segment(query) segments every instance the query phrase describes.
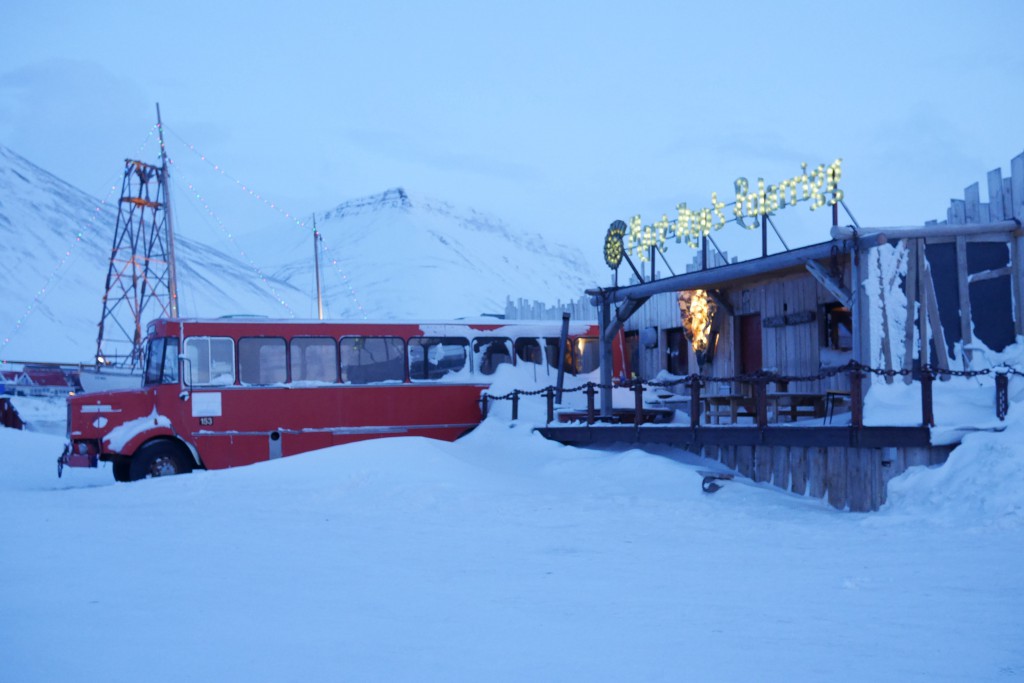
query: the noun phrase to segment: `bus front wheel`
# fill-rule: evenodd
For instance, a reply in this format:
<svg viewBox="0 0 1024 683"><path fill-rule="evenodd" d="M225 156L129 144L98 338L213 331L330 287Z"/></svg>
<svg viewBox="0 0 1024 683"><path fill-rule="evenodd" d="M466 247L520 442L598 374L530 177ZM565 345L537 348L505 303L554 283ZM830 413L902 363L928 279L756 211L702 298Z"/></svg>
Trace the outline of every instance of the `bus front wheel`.
<svg viewBox="0 0 1024 683"><path fill-rule="evenodd" d="M181 448L168 441L153 441L142 446L133 456L129 468L130 480L134 481L147 478L187 473L192 469Z"/></svg>

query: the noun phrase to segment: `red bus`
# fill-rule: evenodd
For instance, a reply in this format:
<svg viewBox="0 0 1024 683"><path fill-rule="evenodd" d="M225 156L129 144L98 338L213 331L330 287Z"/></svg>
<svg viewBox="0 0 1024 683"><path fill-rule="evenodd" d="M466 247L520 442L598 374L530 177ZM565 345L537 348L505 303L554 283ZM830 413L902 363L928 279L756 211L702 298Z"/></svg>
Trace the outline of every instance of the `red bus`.
<svg viewBox="0 0 1024 683"><path fill-rule="evenodd" d="M74 395L68 398L68 441L58 467L96 467L99 461L111 461L115 480L123 481L188 472L195 468L217 469L245 465L359 440L399 435L413 435L453 441L481 422L480 396L489 384L489 376L502 364L536 363L535 370L551 373L551 384L559 359L560 322L488 322L392 323L307 321L274 321L258 318L224 318L212 320L161 319L148 325L146 359L141 388ZM598 368L598 327L571 322L564 355L567 373L588 373Z"/></svg>

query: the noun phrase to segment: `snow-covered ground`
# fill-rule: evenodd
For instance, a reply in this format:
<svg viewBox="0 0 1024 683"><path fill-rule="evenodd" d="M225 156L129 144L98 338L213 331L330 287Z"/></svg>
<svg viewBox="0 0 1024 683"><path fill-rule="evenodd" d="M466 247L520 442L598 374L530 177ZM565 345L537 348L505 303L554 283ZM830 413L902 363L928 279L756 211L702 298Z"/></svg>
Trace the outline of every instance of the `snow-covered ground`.
<svg viewBox="0 0 1024 683"><path fill-rule="evenodd" d="M1024 678L1024 425L1015 403L1005 431L971 433L941 469L916 468L890 483L888 505L872 515L837 512L823 502L737 479L712 496L701 491L700 460L683 452L599 451L563 447L533 434L525 421L511 423L504 402L475 432L453 444L408 437L369 441L243 468L122 484L114 482L108 466L56 475L61 436L0 428L0 681L566 681L1006 681Z"/></svg>

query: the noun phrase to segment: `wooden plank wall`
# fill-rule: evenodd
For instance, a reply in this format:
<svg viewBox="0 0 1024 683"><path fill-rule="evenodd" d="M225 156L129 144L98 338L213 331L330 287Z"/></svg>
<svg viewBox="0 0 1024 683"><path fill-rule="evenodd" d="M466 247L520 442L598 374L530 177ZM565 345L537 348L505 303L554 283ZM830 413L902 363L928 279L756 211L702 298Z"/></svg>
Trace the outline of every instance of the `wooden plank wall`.
<svg viewBox="0 0 1024 683"><path fill-rule="evenodd" d="M885 502L888 481L914 466L934 466L945 462L953 446L899 448L817 447L726 446L706 446L700 455L719 462L728 468L757 482L763 482L798 495L824 499L834 508L855 512L877 511Z"/></svg>
<svg viewBox="0 0 1024 683"><path fill-rule="evenodd" d="M666 330L681 326L681 316L676 293L663 293L652 296L630 319L624 327L628 330L643 330L647 328L657 329L657 348L649 349L641 346L639 351L640 361L640 376L644 379L652 379L667 366L667 353ZM691 348L688 357L688 368L693 372L696 368L696 361ZM676 393L685 393L685 387L676 388Z"/></svg>
<svg viewBox="0 0 1024 683"><path fill-rule="evenodd" d="M813 313L814 319L808 322L772 327L762 327L762 362L764 368L788 376L815 376L821 371L821 305L835 302L835 297L818 283L809 273L801 272L752 283L722 292L736 315L760 314L762 320L802 313ZM626 330L657 329L658 347L654 349L640 348L640 370L642 378L651 379L667 367L666 330L682 325L676 292L654 295L625 325ZM711 367L699 369L692 349L688 351L688 366L691 372L723 377L735 376L738 371L734 338L735 322L724 310L720 310L716 318L719 335L717 348ZM799 392L823 392L829 390L849 390L849 377L842 375L819 381L796 382L789 385L789 390ZM732 389L726 384L713 384L705 387L704 392L710 394L728 393ZM848 265L844 269L844 287L850 287L850 273ZM675 393L682 393L686 390L679 386Z"/></svg>

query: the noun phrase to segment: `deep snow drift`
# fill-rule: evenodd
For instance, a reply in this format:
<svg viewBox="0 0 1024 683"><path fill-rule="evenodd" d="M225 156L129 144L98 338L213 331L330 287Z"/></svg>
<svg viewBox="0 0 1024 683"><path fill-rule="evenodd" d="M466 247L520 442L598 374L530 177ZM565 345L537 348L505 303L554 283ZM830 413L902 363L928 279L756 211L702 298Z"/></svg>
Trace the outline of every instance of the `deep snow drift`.
<svg viewBox="0 0 1024 683"><path fill-rule="evenodd" d="M594 451L561 447L504 418L507 402L470 436L451 444L410 437L369 441L249 467L116 485L107 466L55 475L60 436L0 429L0 643L5 681L414 680L1002 681L1024 676L1024 464L1022 420L1013 420L1003 433L976 433L941 469L914 469L890 484L890 502L881 512L864 515L836 512L823 502L738 480L712 495L702 493L696 457L680 452Z"/></svg>

